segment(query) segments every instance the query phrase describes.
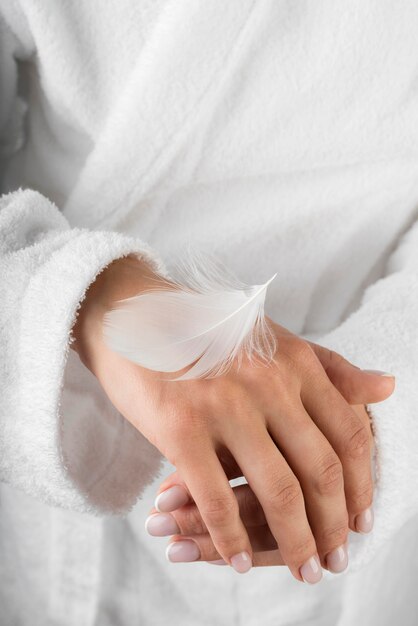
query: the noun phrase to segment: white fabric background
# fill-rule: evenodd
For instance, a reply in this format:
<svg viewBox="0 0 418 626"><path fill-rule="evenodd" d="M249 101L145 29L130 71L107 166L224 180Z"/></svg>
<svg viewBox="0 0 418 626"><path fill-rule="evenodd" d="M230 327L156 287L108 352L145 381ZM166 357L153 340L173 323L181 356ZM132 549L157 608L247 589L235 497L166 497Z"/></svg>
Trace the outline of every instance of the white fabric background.
<svg viewBox="0 0 418 626"><path fill-rule="evenodd" d="M418 6L411 0L399 6L391 0L291 2L233 0L229 2L123 0L117 3L4 0L0 10L0 121L2 190L9 193L0 199L0 350L0 424L1 526L0 593L7 624L163 624L174 615L180 624L365 624L414 624L417 602L415 597L418 459L417 455L418 303L418 140L417 39ZM259 282L278 272L268 292L267 313L292 330L340 352L359 366L393 371L397 378L396 392L389 400L373 406L379 457L379 480L375 498L376 526L370 537L350 536L350 570L311 589L292 580L284 568L255 570L243 578L221 567L167 564L162 544L145 536L142 525L161 476L170 470L154 447L125 423L69 347L71 327L87 286L112 259L136 251L164 272L189 241L219 257L248 282Z"/></svg>

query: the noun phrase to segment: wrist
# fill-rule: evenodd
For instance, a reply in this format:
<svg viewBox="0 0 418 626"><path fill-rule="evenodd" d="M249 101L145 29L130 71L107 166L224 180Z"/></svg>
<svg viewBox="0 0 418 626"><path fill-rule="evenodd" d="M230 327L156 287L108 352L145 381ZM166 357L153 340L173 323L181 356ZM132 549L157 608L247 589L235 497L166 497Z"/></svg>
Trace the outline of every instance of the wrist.
<svg viewBox="0 0 418 626"><path fill-rule="evenodd" d="M88 288L78 310L76 320L72 329L72 339L71 348L77 352L82 362L93 372L94 354L103 343L102 336L102 323L105 312L111 309L116 301L136 295L156 285L156 280L165 280L153 271L146 261L133 255L116 259L100 272Z"/></svg>

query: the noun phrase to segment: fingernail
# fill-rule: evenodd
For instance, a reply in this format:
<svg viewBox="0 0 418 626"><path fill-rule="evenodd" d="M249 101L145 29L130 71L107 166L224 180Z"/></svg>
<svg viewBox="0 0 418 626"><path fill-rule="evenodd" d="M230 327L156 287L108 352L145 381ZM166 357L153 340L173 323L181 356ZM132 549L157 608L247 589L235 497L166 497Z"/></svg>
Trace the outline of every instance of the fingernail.
<svg viewBox="0 0 418 626"><path fill-rule="evenodd" d="M223 559L217 559L219 560L207 561L207 563L217 565L227 565L227 562Z"/></svg>
<svg viewBox="0 0 418 626"><path fill-rule="evenodd" d="M371 374L376 375L394 378L395 376L392 374L384 371L376 370L370 369L372 370L364 369L363 372Z"/></svg>
<svg viewBox="0 0 418 626"><path fill-rule="evenodd" d="M320 581L322 577L322 570L319 559L316 555L310 558L307 562L302 565L300 569L300 573L304 581L310 584L314 584Z"/></svg>
<svg viewBox="0 0 418 626"><path fill-rule="evenodd" d="M334 573L341 573L347 568L348 564L348 553L347 548L345 543L328 554L326 558L326 563L329 570Z"/></svg>
<svg viewBox="0 0 418 626"><path fill-rule="evenodd" d="M187 503L189 499L188 495L184 488L178 485L175 485L160 493L156 498L154 504L155 508L160 512L169 512L173 511Z"/></svg>
<svg viewBox="0 0 418 626"><path fill-rule="evenodd" d="M177 534L181 532L177 524L175 519L168 513L154 513L147 518L145 522L145 529L150 535L160 537Z"/></svg>
<svg viewBox="0 0 418 626"><path fill-rule="evenodd" d="M198 545L194 541L188 540L178 541L171 543L167 546L166 553L166 558L171 562L190 562L199 560L200 556L200 551Z"/></svg>
<svg viewBox="0 0 418 626"><path fill-rule="evenodd" d="M374 517L372 508L368 508L356 516L355 521L355 527L357 531L363 534L367 534L371 531L373 527Z"/></svg>
<svg viewBox="0 0 418 626"><path fill-rule="evenodd" d="M245 573L249 571L252 567L252 563L251 558L248 552L244 551L234 555L231 559L231 564L235 571L239 573Z"/></svg>

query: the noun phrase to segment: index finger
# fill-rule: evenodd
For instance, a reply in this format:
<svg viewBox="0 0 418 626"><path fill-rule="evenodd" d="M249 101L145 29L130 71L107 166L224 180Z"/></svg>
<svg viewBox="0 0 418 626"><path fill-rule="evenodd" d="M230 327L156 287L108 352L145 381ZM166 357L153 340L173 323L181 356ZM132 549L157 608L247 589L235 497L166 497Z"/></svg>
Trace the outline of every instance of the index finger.
<svg viewBox="0 0 418 626"><path fill-rule="evenodd" d="M203 450L194 448L182 456L178 466L189 492L197 506L214 544L221 557L226 561L239 573L243 573L249 570L252 565L253 554L249 537L240 515L238 503L231 486L214 449L209 447ZM170 560L170 550L168 556Z"/></svg>

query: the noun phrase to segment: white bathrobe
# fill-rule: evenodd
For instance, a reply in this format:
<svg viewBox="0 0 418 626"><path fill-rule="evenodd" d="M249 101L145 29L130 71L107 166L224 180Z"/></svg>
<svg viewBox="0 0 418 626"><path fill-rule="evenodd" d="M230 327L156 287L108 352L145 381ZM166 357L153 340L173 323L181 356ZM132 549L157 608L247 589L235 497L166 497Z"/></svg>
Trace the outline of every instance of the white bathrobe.
<svg viewBox="0 0 418 626"><path fill-rule="evenodd" d="M0 0L0 154L2 195L0 202L0 626L152 626L170 623L182 626L281 625L356 626L414 625L417 619L418 523L418 3L414 0L126 0ZM135 252L164 274L188 242L215 255L247 282L258 283L279 272L268 291L266 313L290 330L339 352L359 367L387 370L396 375L396 392L386 401L372 405L377 447L377 482L374 501L375 527L369 537L350 533L350 567L339 576L329 574L314 588L295 581L285 567L254 569L243 577L224 566L167 563L164 554L166 540L147 537L143 525L161 478L172 470L161 454L116 411L95 379L71 348L71 329L88 285L114 259Z"/></svg>

